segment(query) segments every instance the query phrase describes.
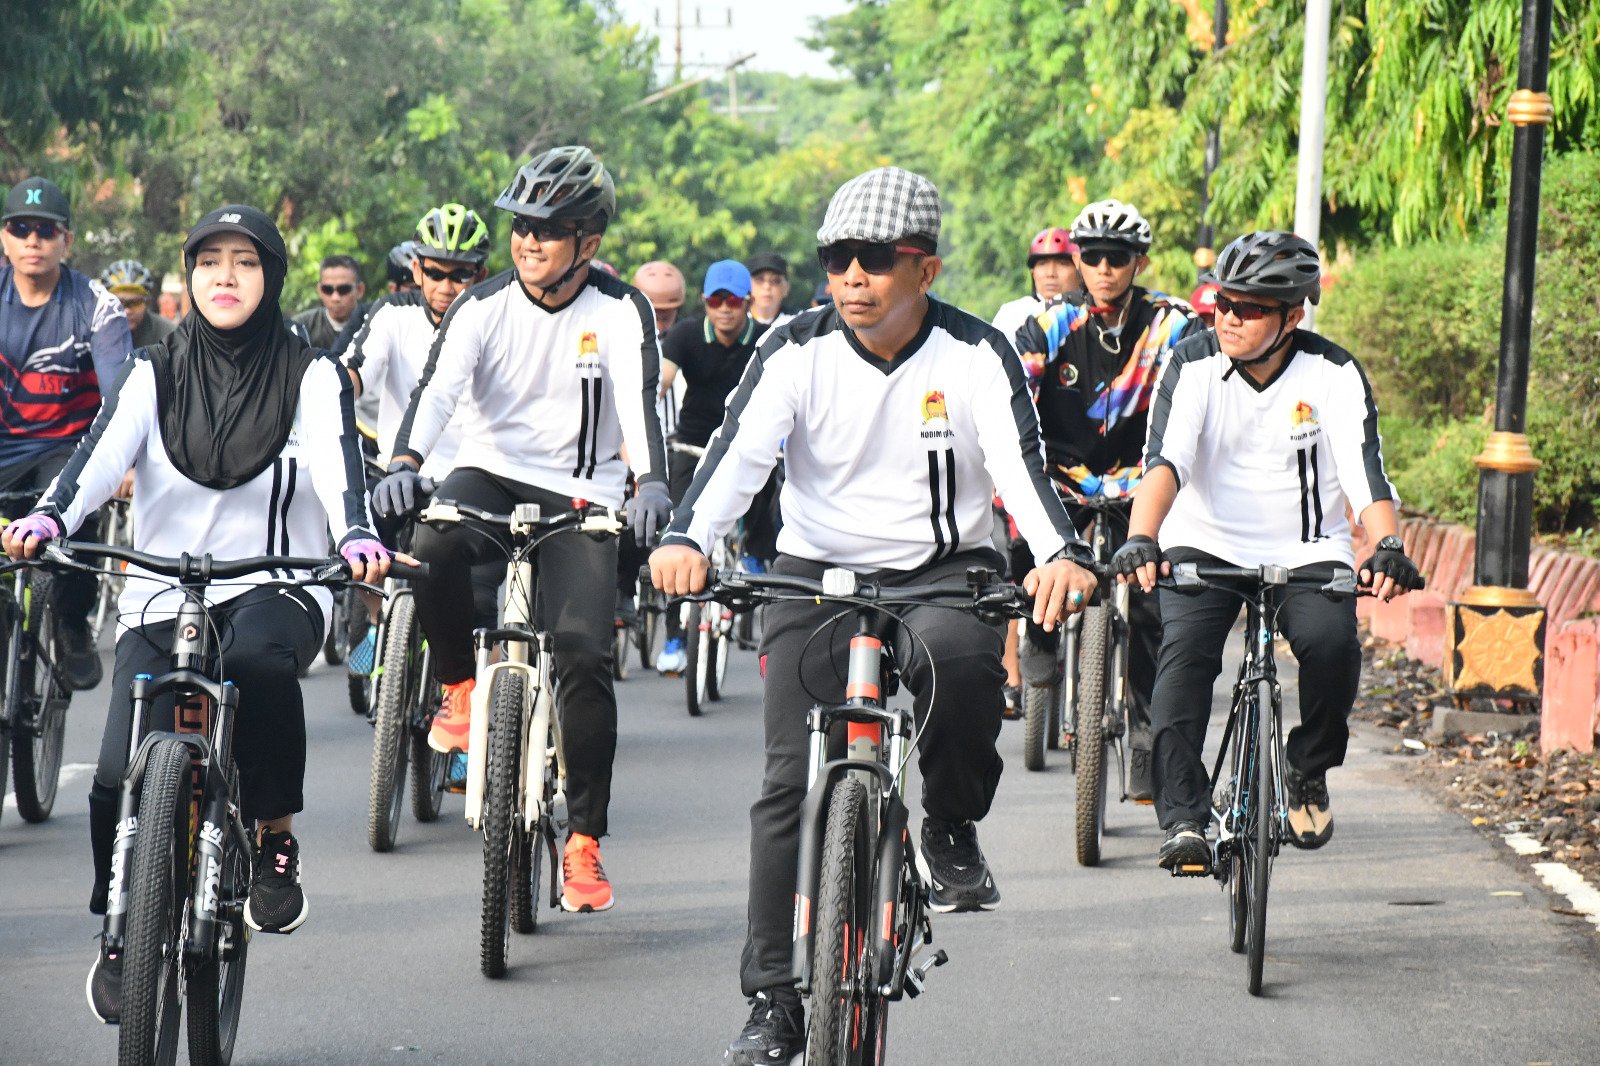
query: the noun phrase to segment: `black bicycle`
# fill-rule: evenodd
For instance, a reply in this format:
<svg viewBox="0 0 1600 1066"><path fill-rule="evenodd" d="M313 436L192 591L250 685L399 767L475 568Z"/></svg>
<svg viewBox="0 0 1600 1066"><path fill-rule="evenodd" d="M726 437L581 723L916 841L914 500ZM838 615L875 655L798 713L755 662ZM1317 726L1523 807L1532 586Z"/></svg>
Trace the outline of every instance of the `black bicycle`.
<svg viewBox="0 0 1600 1066"><path fill-rule="evenodd" d="M1267 906L1273 862L1289 832L1283 786L1284 763L1281 692L1274 655L1278 610L1286 595L1316 593L1338 598L1361 594L1353 570L1342 566L1309 567L1294 571L1275 564L1249 568L1218 564L1176 563L1161 585L1179 590L1215 589L1237 596L1246 604L1245 653L1234 685L1229 715L1210 780L1217 839L1211 871L1229 895L1229 926L1232 951L1247 954L1249 993L1259 996L1262 985ZM1205 875L1205 867L1175 867L1174 876Z"/></svg>
<svg viewBox="0 0 1600 1066"><path fill-rule="evenodd" d="M706 591L686 599L717 602L737 610L790 599L834 603L856 623L849 645L845 703L814 706L810 712L810 782L801 817L795 917L795 974L799 991L809 999L806 1063L878 1064L884 1062L889 1004L921 993L930 970L948 961L944 950L921 953L932 941L927 889L918 871L904 799L904 771L917 742L912 713L886 706L898 688L899 668L887 638L895 619L893 608L930 604L971 611L994 623L1031 612L1029 597L985 568L969 568L966 583L894 588L860 580L850 570L829 570L820 581L796 576L718 570ZM829 738L837 724L846 730L843 758L830 758Z"/></svg>
<svg viewBox="0 0 1600 1066"><path fill-rule="evenodd" d="M207 556L160 557L120 547L59 541L47 545L41 559L10 565L94 571L95 560L116 559L169 578L185 597L177 609L169 673L135 677L128 766L121 785L111 882L102 939L102 964L120 954L123 970L118 1062L124 1066L177 1062L180 1024L187 1014L187 1046L190 1063L223 1066L231 1060L238 1029L249 940L244 914L256 856L256 838L239 811L239 777L231 757L239 690L221 679L216 628L206 609L204 590L213 583L265 570L309 570L295 585L353 586L347 565L340 559L267 556L222 562ZM174 717L168 729L154 719L154 702L165 694L174 697Z"/></svg>
<svg viewBox="0 0 1600 1066"><path fill-rule="evenodd" d="M63 754L66 714L71 696L60 673L56 644L56 621L51 603L52 585L50 575L34 567L19 567L0 584L0 639L4 639L4 705L0 712L0 795L4 795L7 772L11 770L18 812L26 822L39 823L49 818L56 797ZM0 509L33 507L37 492L0 492Z"/></svg>

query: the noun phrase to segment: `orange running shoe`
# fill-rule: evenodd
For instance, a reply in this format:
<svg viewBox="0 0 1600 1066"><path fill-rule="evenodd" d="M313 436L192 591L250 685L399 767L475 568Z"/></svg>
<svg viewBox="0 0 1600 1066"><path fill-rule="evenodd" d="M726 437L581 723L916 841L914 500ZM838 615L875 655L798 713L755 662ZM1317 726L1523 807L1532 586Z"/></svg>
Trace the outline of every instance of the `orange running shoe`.
<svg viewBox="0 0 1600 1066"><path fill-rule="evenodd" d="M614 905L614 899L610 883L601 864L597 838L575 833L568 838L563 857L563 885L561 905L564 910L575 913L586 913L608 910Z"/></svg>
<svg viewBox="0 0 1600 1066"><path fill-rule="evenodd" d="M439 708L435 713L428 737L429 746L436 751L447 754L452 750L467 751L471 713L471 696L475 681L469 679L461 683L442 685L443 693Z"/></svg>

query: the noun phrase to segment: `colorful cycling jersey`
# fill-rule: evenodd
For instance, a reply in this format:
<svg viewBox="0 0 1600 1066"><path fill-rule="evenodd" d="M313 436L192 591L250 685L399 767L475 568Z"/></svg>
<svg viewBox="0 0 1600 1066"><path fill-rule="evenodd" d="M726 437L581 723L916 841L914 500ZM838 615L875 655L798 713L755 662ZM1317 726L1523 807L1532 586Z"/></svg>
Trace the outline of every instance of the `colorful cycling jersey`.
<svg viewBox="0 0 1600 1066"><path fill-rule="evenodd" d="M253 479L226 490L211 489L188 478L171 460L162 439L154 369L148 359L136 358L62 472L41 497L41 507L54 514L70 535L112 495L130 468L135 472L132 510L135 549L166 556L207 553L222 560L269 554L327 556L330 530L336 543L357 537L372 538L359 447L344 411L353 386L339 364L326 354L311 361L303 376L292 429L278 458ZM119 601L119 613L130 625L145 625L173 618L183 596L152 580L136 578L144 572L132 565ZM221 603L284 574L252 574L209 587L207 599ZM330 617L332 594L320 587L308 590L322 608L324 620Z"/></svg>
<svg viewBox="0 0 1600 1066"><path fill-rule="evenodd" d="M461 398L471 397L475 416L464 425L456 466L472 467L548 491L613 507L621 507L628 468L619 454L625 441L636 479L665 481L664 447L656 408L660 359L651 305L636 289L591 266L585 284L567 304L551 310L533 300L512 269L484 281L461 296L446 315L394 445L394 454L422 461L430 454Z"/></svg>
<svg viewBox="0 0 1600 1066"><path fill-rule="evenodd" d="M1180 488L1158 538L1163 548L1194 547L1240 567L1273 564L1295 567L1329 560L1354 565L1346 503L1358 517L1373 501L1399 499L1384 470L1375 404L1365 374L1352 354L1315 333L1295 331L1284 366L1267 384L1259 384L1220 351L1214 332L1207 331L1182 341L1169 358L1151 414L1145 470L1170 467Z"/></svg>
<svg viewBox="0 0 1600 1066"><path fill-rule="evenodd" d="M1034 384L1046 454L1052 477L1074 483L1079 490L1092 495L1085 481L1069 473L1080 466L1096 477L1121 468L1136 468L1141 461L1150 406L1158 377L1172 348L1198 320L1186 303L1167 294L1132 288L1125 319L1119 329L1106 328L1105 317L1091 314L1082 291L1053 299L1025 323L1016 336L1017 348Z"/></svg>
<svg viewBox="0 0 1600 1066"><path fill-rule="evenodd" d="M345 351L335 353L349 369L356 371L362 382L363 395L376 397L376 426L379 455L391 456L395 439L425 368L438 328L420 291L406 291L385 296L370 307L367 315ZM453 469L461 441L461 424L472 419L472 401L469 397L459 406L423 463L422 473L437 480Z"/></svg>
<svg viewBox="0 0 1600 1066"><path fill-rule="evenodd" d="M776 542L781 553L863 571L914 569L958 552L992 546L992 487L998 486L1041 560L1081 544L1044 469L1034 410L1021 367L1004 338L980 319L931 298L921 331L898 357L888 362L866 350L832 307L809 310L769 334L750 363L663 542L691 545L704 552L745 513L753 497L765 484L783 442L786 477L779 497L784 523Z"/></svg>
<svg viewBox="0 0 1600 1066"><path fill-rule="evenodd" d="M79 440L88 432L103 399L132 349L131 335L121 302L95 280L64 266L50 299L38 307L25 306L13 282L13 267L0 265L0 379L5 389L0 404L0 467L22 462Z"/></svg>

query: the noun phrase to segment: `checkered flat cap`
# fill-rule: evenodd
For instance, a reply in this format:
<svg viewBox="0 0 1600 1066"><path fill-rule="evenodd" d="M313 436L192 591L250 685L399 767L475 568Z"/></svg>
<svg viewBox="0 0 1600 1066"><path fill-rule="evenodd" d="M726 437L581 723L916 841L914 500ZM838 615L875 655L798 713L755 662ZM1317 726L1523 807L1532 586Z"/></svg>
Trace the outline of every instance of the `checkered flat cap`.
<svg viewBox="0 0 1600 1066"><path fill-rule="evenodd" d="M876 168L849 180L837 190L829 204L824 221L816 236L820 245L849 240L887 242L913 236L923 237L936 243L939 235L941 215L938 190L926 177L897 167Z"/></svg>

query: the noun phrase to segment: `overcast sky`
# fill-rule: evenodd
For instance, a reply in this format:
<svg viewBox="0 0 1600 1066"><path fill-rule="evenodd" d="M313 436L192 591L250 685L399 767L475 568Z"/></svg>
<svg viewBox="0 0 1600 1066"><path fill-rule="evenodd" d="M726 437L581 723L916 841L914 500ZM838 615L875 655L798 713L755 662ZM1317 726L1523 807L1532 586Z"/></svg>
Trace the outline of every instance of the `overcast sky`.
<svg viewBox="0 0 1600 1066"><path fill-rule="evenodd" d="M801 41L811 33L810 19L838 14L849 7L848 0L681 0L683 31L683 54L687 74L706 73L692 63L721 63L753 51L757 56L743 68L778 71L797 75L836 76L821 54L807 49ZM664 67L670 70L676 0L616 0L623 18L641 24L661 40L660 57Z"/></svg>

